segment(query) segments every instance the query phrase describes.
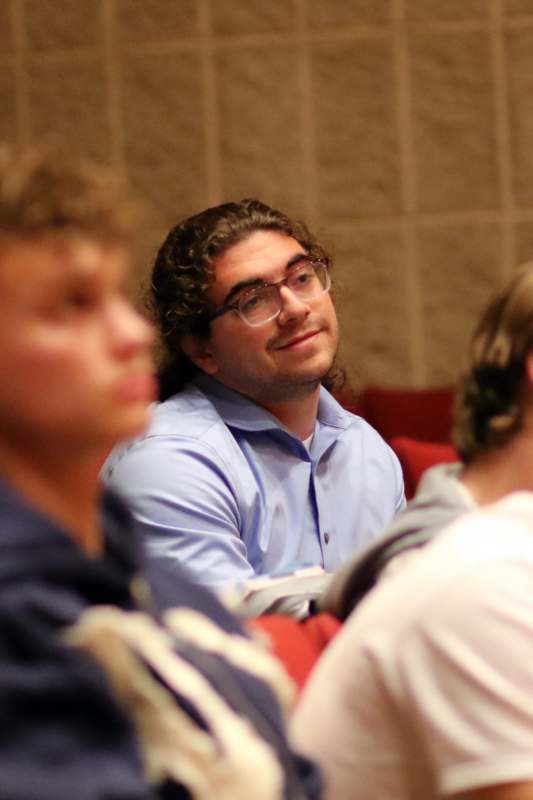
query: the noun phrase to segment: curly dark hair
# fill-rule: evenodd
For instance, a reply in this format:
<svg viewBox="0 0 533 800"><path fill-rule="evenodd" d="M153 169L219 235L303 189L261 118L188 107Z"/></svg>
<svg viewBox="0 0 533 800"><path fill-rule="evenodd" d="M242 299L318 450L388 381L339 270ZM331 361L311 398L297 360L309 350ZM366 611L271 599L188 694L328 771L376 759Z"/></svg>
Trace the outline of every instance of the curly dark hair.
<svg viewBox="0 0 533 800"><path fill-rule="evenodd" d="M533 348L533 263L523 266L514 273L510 281L490 302L475 330L470 347L470 360L459 384L455 408L454 443L463 461L467 463L484 452L505 445L521 428L524 411L525 360Z"/></svg>
<svg viewBox="0 0 533 800"><path fill-rule="evenodd" d="M181 343L184 336L209 337L210 319L215 310L207 292L214 279L214 270L217 259L223 252L242 241L258 230L271 230L295 238L309 255L325 260L329 264L329 258L323 248L302 222L292 220L286 215L255 199L245 199L239 202L230 202L207 209L183 221L171 229L158 252L153 268L150 287L146 300L154 322L159 331L162 350L160 370L160 395L162 400L181 390L198 370L182 350Z"/></svg>

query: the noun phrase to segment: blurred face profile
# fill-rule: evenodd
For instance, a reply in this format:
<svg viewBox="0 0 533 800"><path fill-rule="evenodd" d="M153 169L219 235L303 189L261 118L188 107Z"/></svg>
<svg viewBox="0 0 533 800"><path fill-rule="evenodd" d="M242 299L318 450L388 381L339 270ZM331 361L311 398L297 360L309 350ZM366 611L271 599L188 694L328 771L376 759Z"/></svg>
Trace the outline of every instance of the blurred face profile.
<svg viewBox="0 0 533 800"><path fill-rule="evenodd" d="M128 252L120 247L101 244L89 239L50 236L26 240L0 240L0 373L0 440L56 450L59 458L62 450L74 448L78 451L107 448L119 440L141 432L148 419L148 407L157 392L149 353L153 335L149 326L130 306L122 291L128 265Z"/></svg>

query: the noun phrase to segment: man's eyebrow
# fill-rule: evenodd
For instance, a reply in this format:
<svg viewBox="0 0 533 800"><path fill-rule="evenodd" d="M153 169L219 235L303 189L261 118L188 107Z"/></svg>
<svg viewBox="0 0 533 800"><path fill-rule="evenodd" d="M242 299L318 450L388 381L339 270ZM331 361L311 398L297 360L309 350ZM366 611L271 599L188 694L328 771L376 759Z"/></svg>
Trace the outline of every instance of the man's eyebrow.
<svg viewBox="0 0 533 800"><path fill-rule="evenodd" d="M231 303L232 299L244 289L265 285L267 282L260 278L253 278L236 283L230 290L223 302L223 307ZM304 252L299 252L290 258L286 264L285 269L286 272L299 262L308 258L308 254Z"/></svg>
<svg viewBox="0 0 533 800"><path fill-rule="evenodd" d="M302 260L309 259L309 254L304 252L299 252L289 259L286 265L286 271L296 264Z"/></svg>
<svg viewBox="0 0 533 800"><path fill-rule="evenodd" d="M232 299L237 295L244 289L257 287L258 286L265 285L265 281L259 278L254 278L242 281L237 283L231 288L229 292L226 296L224 300L222 305L223 307L231 303Z"/></svg>

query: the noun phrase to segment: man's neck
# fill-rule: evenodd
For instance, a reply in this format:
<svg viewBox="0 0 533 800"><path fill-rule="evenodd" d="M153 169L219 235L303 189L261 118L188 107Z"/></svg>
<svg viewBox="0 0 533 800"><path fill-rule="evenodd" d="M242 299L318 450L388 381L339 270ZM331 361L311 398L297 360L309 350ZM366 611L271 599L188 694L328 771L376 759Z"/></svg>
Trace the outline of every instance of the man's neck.
<svg viewBox="0 0 533 800"><path fill-rule="evenodd" d="M320 393L319 385L314 391L303 396L283 401L268 403L261 403L262 407L274 416L292 433L303 442L314 433L316 423Z"/></svg>
<svg viewBox="0 0 533 800"><path fill-rule="evenodd" d="M99 504L100 490L98 476L101 459L94 458L83 461L78 458L70 460L59 455L54 458L45 455L26 457L21 453L15 454L0 443L0 472L12 487L44 514L62 527L66 535L73 539L79 547L91 556L97 556L102 552L104 543L100 522Z"/></svg>
<svg viewBox="0 0 533 800"><path fill-rule="evenodd" d="M470 493L477 504L482 505L497 501L513 491L533 491L533 432L525 428L503 447L495 449L475 458L473 462L466 466L461 476L461 480Z"/></svg>

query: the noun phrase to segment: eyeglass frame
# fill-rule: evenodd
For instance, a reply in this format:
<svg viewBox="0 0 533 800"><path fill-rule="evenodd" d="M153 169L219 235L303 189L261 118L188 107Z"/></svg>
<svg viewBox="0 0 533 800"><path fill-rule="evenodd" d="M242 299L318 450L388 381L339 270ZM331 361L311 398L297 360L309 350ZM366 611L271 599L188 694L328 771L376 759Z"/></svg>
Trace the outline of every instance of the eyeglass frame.
<svg viewBox="0 0 533 800"><path fill-rule="evenodd" d="M313 266L316 264L324 268L327 281L327 286L323 287L319 293L308 298L301 298L312 300L330 291L332 283L329 268L329 260L302 254L302 258L298 260L290 274L278 281L274 282L258 281L256 285L251 286L240 295L237 302L226 303L209 317L209 322L213 321L224 314L230 311L236 311L243 322L250 327L260 327L278 317L282 310L283 306L279 291L282 286L286 286L292 291L287 285L289 280L302 262L309 263ZM275 288L277 291L277 295L279 306L276 312L271 316L259 323L254 324L247 320L241 311L239 304L244 299L250 294L258 289L264 289Z"/></svg>

